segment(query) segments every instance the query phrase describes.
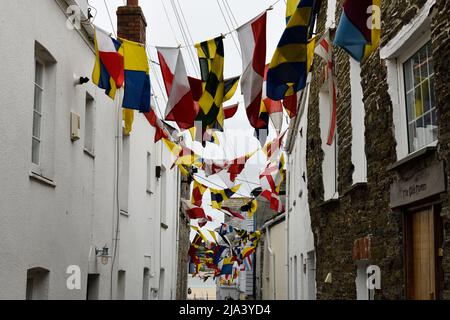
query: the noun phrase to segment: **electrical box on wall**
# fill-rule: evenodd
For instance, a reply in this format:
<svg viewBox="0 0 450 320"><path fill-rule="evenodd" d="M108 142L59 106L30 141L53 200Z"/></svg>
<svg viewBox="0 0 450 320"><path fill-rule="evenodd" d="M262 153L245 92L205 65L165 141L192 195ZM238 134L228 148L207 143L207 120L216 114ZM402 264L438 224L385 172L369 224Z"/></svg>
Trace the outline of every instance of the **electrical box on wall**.
<svg viewBox="0 0 450 320"><path fill-rule="evenodd" d="M71 141L76 141L80 139L80 115L77 114L73 112L70 113L71 132Z"/></svg>

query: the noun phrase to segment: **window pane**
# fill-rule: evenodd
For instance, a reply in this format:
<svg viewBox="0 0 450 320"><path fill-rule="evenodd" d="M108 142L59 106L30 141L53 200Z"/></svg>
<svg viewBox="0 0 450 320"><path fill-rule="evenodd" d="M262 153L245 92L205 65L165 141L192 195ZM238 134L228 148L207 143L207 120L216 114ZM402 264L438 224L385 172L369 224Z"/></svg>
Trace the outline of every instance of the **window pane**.
<svg viewBox="0 0 450 320"><path fill-rule="evenodd" d="M41 112L41 110L42 90L37 86L35 86L34 99L34 109L39 112Z"/></svg>
<svg viewBox="0 0 450 320"><path fill-rule="evenodd" d="M411 62L413 66L414 81L415 85L419 84L421 80L420 75L420 64L418 55L416 54L411 58Z"/></svg>
<svg viewBox="0 0 450 320"><path fill-rule="evenodd" d="M438 134L437 117L437 109L434 109L432 112L432 134L433 140L431 141L436 141L438 138Z"/></svg>
<svg viewBox="0 0 450 320"><path fill-rule="evenodd" d="M32 141L32 162L37 165L39 165L40 156L39 158L40 141L33 138Z"/></svg>
<svg viewBox="0 0 450 320"><path fill-rule="evenodd" d="M40 139L41 135L41 115L35 112L33 112L33 136L39 139Z"/></svg>
<svg viewBox="0 0 450 320"><path fill-rule="evenodd" d="M421 90L420 86L416 88L415 93L415 116L416 118L419 117L423 114L423 103L422 99Z"/></svg>
<svg viewBox="0 0 450 320"><path fill-rule="evenodd" d="M43 66L40 62L36 61L35 66L35 83L42 87L43 81L42 82L43 76Z"/></svg>
<svg viewBox="0 0 450 320"><path fill-rule="evenodd" d="M417 141L416 134L415 123L413 123L408 126L408 137L409 141L410 151L411 152L415 151L417 148Z"/></svg>
<svg viewBox="0 0 450 320"><path fill-rule="evenodd" d="M406 92L409 92L412 88L413 90L413 83L412 64L412 60L408 60L404 65L404 70L405 84Z"/></svg>
<svg viewBox="0 0 450 320"><path fill-rule="evenodd" d="M409 122L410 122L416 118L415 115L414 110L414 91L413 91L407 94L407 102L406 100L407 105L408 121Z"/></svg>
<svg viewBox="0 0 450 320"><path fill-rule="evenodd" d="M421 75L421 79L422 81L426 78L428 77L428 73L427 56L427 47L426 45L420 49L419 54L420 65Z"/></svg>
<svg viewBox="0 0 450 320"><path fill-rule="evenodd" d="M428 79L424 81L421 86L422 90L422 99L424 108L424 112L426 112L430 110L431 108L431 104L429 90L429 83Z"/></svg>
<svg viewBox="0 0 450 320"><path fill-rule="evenodd" d="M435 94L434 80L434 76L432 77L431 77L429 81L430 87L430 103L432 108L436 107Z"/></svg>

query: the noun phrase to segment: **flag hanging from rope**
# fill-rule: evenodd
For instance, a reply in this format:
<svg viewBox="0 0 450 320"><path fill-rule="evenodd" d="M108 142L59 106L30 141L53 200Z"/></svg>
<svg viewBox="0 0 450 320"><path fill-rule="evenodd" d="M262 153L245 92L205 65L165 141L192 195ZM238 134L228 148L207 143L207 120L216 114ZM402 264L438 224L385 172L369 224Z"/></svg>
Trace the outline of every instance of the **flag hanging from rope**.
<svg viewBox="0 0 450 320"><path fill-rule="evenodd" d="M224 71L224 49L222 36L221 36L214 39L196 44L197 51L199 59L202 78L202 85L203 93L199 101L200 108L196 120L202 122L203 129L212 128L223 130L224 116L223 106L222 106L224 98L224 79L223 75Z"/></svg>
<svg viewBox="0 0 450 320"><path fill-rule="evenodd" d="M305 88L308 70L308 52L307 47L309 38L311 37L314 19L313 15L317 9L315 0L300 0L289 21L276 50L270 64L267 76L267 96L273 100L280 101L287 95L289 89L293 94Z"/></svg>
<svg viewBox="0 0 450 320"><path fill-rule="evenodd" d="M193 204L197 206L201 206L202 204L203 195L208 188L208 187L202 184L196 180L194 178L194 182L191 200L192 204Z"/></svg>
<svg viewBox="0 0 450 320"><path fill-rule="evenodd" d="M264 128L266 124L260 117L261 112L262 90L264 79L264 73L266 61L266 30L267 12L264 13L237 29L242 54L243 66L243 71L241 83L241 88L245 103L247 116L252 127L256 129Z"/></svg>
<svg viewBox="0 0 450 320"><path fill-rule="evenodd" d="M243 206L241 208L241 212L246 212L248 216L249 219L252 219L254 214L257 210L258 206L257 200L255 199L252 200Z"/></svg>
<svg viewBox="0 0 450 320"><path fill-rule="evenodd" d="M153 107L149 112L145 113L144 114L147 120L150 124L150 125L154 127L156 131L155 130L154 143L155 143L162 139L162 138L167 139L169 138L169 133L165 127L164 124L161 119L158 118Z"/></svg>
<svg viewBox="0 0 450 320"><path fill-rule="evenodd" d="M245 219L241 214L236 211L231 209L232 208L226 207L222 207L222 209L221 210L228 215L231 216L235 217L242 220L246 220Z"/></svg>
<svg viewBox="0 0 450 320"><path fill-rule="evenodd" d="M207 218L207 217L202 207L196 206L192 204L188 201L184 199L182 199L182 211L191 219L198 219Z"/></svg>
<svg viewBox="0 0 450 320"><path fill-rule="evenodd" d="M272 160L277 157L281 149L283 142L284 137L287 132L287 129L283 134L278 136L272 141L266 144L262 149L265 155L267 156L268 160Z"/></svg>
<svg viewBox="0 0 450 320"><path fill-rule="evenodd" d="M198 112L198 106L194 101L187 74L180 48L168 48L158 47L157 49L162 73L168 97L167 106L165 116L165 120L176 122L180 129L188 129L194 127L194 122Z"/></svg>
<svg viewBox="0 0 450 320"><path fill-rule="evenodd" d="M218 190L210 188L211 194L211 206L216 209L220 210L224 201L229 199L236 193L237 193L241 186L242 185L239 185L229 189L219 190Z"/></svg>
<svg viewBox="0 0 450 320"><path fill-rule="evenodd" d="M329 132L327 140L327 145L332 145L335 136L336 122L337 96L335 79L334 78L334 68L332 46L329 35L329 31L327 31L320 40L315 50L315 53L325 60L326 64L325 71L325 81L327 81L327 85L330 103L330 119Z"/></svg>
<svg viewBox="0 0 450 320"><path fill-rule="evenodd" d="M149 66L145 46L136 42L123 39L119 39L122 43L122 47L124 59L124 69L125 87L122 108L138 110L144 113L150 111L151 86L150 85Z"/></svg>
<svg viewBox="0 0 450 320"><path fill-rule="evenodd" d="M245 167L247 162L257 151L256 149L254 152L249 153L246 155L242 157L233 160L229 162L227 171L230 175L230 180L234 183L236 179L239 174L241 174Z"/></svg>
<svg viewBox="0 0 450 320"><path fill-rule="evenodd" d="M122 87L124 82L124 57L119 51L121 44L118 40L112 38L108 33L97 27L95 27L94 38L96 58L92 76L93 83L97 85L99 88L104 89L106 94L114 100L116 89Z"/></svg>
<svg viewBox="0 0 450 320"><path fill-rule="evenodd" d="M268 114L277 133L278 136L281 132L283 121L283 106L281 101L275 101L267 97L266 86L267 77L267 73L270 65L265 65L264 80L262 99Z"/></svg>
<svg viewBox="0 0 450 320"><path fill-rule="evenodd" d="M379 46L381 32L380 19L380 10L381 0L346 0L343 6L343 10L340 21L337 28L335 37L334 44L340 47L356 60L360 62L369 56Z"/></svg>

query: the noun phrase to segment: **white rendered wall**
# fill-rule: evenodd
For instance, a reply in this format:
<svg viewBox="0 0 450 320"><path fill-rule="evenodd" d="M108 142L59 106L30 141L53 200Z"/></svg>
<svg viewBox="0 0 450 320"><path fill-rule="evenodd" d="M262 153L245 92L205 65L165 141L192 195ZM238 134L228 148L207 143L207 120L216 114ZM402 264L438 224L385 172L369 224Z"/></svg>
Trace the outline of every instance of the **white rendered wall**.
<svg viewBox="0 0 450 320"><path fill-rule="evenodd" d="M308 200L306 155L308 127L307 126L307 107L299 125L294 147L292 152L289 156L289 165L291 170L289 180L288 195L289 207L291 210L289 213L289 250L290 272L289 279L289 299L298 299L303 300L315 298L313 297L308 297L307 279L303 272L301 257L307 257L308 252L314 251L314 238L312 230ZM297 257L297 270L294 270L294 258ZM304 173L306 182L302 179ZM302 136L299 132L302 131ZM294 282L297 278L297 283Z"/></svg>
<svg viewBox="0 0 450 320"><path fill-rule="evenodd" d="M1 7L0 25L1 31L0 54L2 76L0 80L0 100L4 113L0 120L0 286L9 290L0 290L0 299L25 299L27 268L42 267L50 270L48 299L85 299L88 272L100 274L99 298L104 299L110 298L110 276L111 260L105 267L95 256L95 247L100 248L106 244L112 253L114 207L115 135L115 107L112 101L91 83L75 87L73 83L73 74L91 77L94 60L94 52L76 31L66 29L66 17L54 0L40 1L3 1ZM152 256L150 269L154 277L150 286L156 286L159 272L159 207L154 205L159 194L148 196L142 180L146 175L146 151L158 153L153 142L154 131L138 114L131 139L130 216L121 218L120 250L115 268L123 268L127 273L125 299L142 298L143 270L149 261L144 256ZM35 41L41 43L56 59L56 77L54 147L54 177L55 187L30 179L31 157L31 145L34 87L34 51ZM169 228L163 236L163 263L170 269L166 273L167 299L173 289L173 283L176 249L175 236L177 197L177 171L168 171L168 183L170 190L168 194ZM95 99L95 159L84 152L84 110L86 91ZM68 290L66 286L66 270L69 265L78 265L81 270L81 290ZM81 115L81 140L74 142L70 141L70 110ZM116 271L113 275L114 288L117 277ZM3 19L9 16L15 19Z"/></svg>

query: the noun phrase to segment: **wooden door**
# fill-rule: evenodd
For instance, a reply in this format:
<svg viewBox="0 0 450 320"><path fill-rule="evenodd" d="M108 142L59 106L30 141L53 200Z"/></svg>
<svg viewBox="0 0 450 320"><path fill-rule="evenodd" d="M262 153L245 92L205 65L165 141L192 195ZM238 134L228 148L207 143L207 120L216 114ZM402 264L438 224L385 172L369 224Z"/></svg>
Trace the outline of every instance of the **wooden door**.
<svg viewBox="0 0 450 320"><path fill-rule="evenodd" d="M410 259L410 270L411 274L408 278L411 283L408 283L410 299L421 300L432 300L436 298L436 252L435 239L434 216L433 207L412 213L410 221Z"/></svg>

